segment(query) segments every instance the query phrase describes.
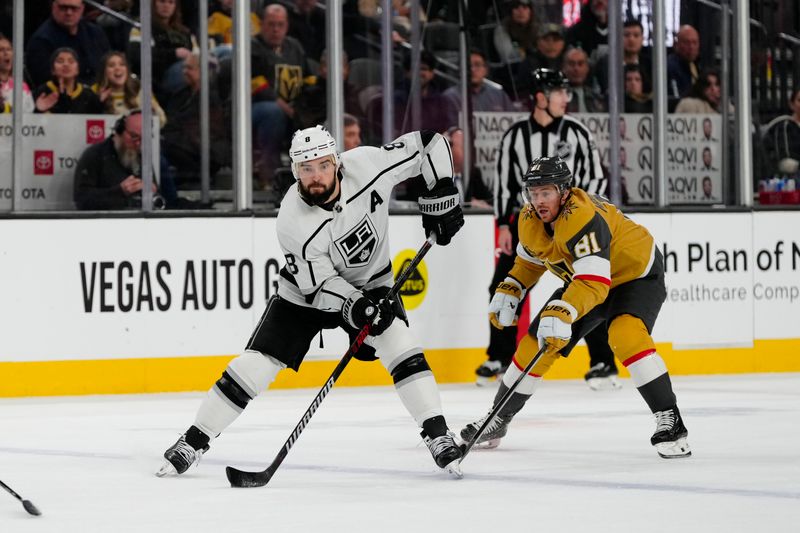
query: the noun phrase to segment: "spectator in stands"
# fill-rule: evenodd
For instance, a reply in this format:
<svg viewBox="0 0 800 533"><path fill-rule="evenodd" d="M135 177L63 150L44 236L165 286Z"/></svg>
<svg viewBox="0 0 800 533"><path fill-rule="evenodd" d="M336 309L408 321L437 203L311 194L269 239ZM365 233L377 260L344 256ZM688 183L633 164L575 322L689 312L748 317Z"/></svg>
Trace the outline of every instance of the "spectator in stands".
<svg viewBox="0 0 800 533"><path fill-rule="evenodd" d="M686 96L699 77L699 68L697 62L700 46L699 34L695 28L689 25L685 25L680 27L675 39L673 52L667 58L667 70L668 94L671 99L676 100Z"/></svg>
<svg viewBox="0 0 800 533"><path fill-rule="evenodd" d="M67 48L74 50L81 68L77 79L82 83L92 84L100 67L100 59L109 49L109 43L103 30L95 24L82 20L84 5L82 0L51 0L51 17L41 24L28 41L25 56L25 63L33 82L37 86L46 82L51 74L50 68L52 55L56 49Z"/></svg>
<svg viewBox="0 0 800 533"><path fill-rule="evenodd" d="M13 89L14 85L13 72L13 49L11 40L0 32L0 113L10 113L13 106ZM23 80L23 112L29 113L34 111L34 104L30 88Z"/></svg>
<svg viewBox="0 0 800 533"><path fill-rule="evenodd" d="M516 78L516 90L527 102L533 87L533 72L540 68L547 68L553 70L560 70L562 66L565 43L562 26L555 24L543 24L539 28L535 51L527 55L524 61L520 64Z"/></svg>
<svg viewBox="0 0 800 533"><path fill-rule="evenodd" d="M301 44L295 38L288 36L288 12L282 4L273 3L264 8L260 32L251 42L251 69L253 98L252 115L254 144L260 152L257 165L257 184L261 189L272 190L274 169L281 165L280 155L284 143L290 141L295 113L294 103L305 85L316 83L316 78L310 74L305 52Z"/></svg>
<svg viewBox="0 0 800 533"><path fill-rule="evenodd" d="M101 69L97 82L92 87L93 92L97 95L103 107L105 113L118 115L122 115L141 107L141 89L139 81L131 75L125 54L118 51L112 51L103 56L101 63ZM153 114L158 117L160 125L163 129L166 122L166 115L154 95L152 104Z"/></svg>
<svg viewBox="0 0 800 533"><path fill-rule="evenodd" d="M194 51L199 50L195 37L187 27L183 24L181 8L177 0L152 0L152 40L154 44L151 51L152 63L153 89L161 100L165 101L167 95L177 92L184 84L182 69L182 62ZM140 54L141 34L139 29L133 28L130 33L128 49L128 56L132 61L136 70L140 72Z"/></svg>
<svg viewBox="0 0 800 533"><path fill-rule="evenodd" d="M494 45L501 62L505 64L517 63L523 60L529 52L535 48L537 37L537 22L534 17L531 0L510 0L505 3L507 13L501 22L495 29L493 39Z"/></svg>
<svg viewBox="0 0 800 533"><path fill-rule="evenodd" d="M792 91L789 105L790 114L781 116L770 122L767 126L764 138L764 143L770 162L770 172L789 175L796 174L800 168L800 88Z"/></svg>
<svg viewBox="0 0 800 533"><path fill-rule="evenodd" d="M127 22L101 11L93 21L103 29L108 39L111 49L117 51L126 52L130 30ZM105 6L121 14L132 18L133 0L105 0Z"/></svg>
<svg viewBox="0 0 800 533"><path fill-rule="evenodd" d="M624 109L626 113L652 113L653 109L652 95L644 93L644 87L643 76L639 65L635 64L629 64L624 67L625 81L625 100Z"/></svg>
<svg viewBox="0 0 800 533"><path fill-rule="evenodd" d="M86 149L80 157L75 170L74 197L77 208L81 210L100 210L141 208L141 194L143 183L141 177L141 132L142 118L139 109L120 118L115 125L113 134L101 143L95 144ZM154 182L153 187L155 208L165 208L165 199L160 196L158 187ZM166 178L162 167L162 181Z"/></svg>
<svg viewBox="0 0 800 533"><path fill-rule="evenodd" d="M60 113L83 114L103 113L102 106L98 98L90 88L78 80L80 66L77 53L69 48L60 48L54 52L50 62L51 68L51 79L38 87L34 92L35 110L39 113Z"/></svg>
<svg viewBox="0 0 800 533"><path fill-rule="evenodd" d="M499 87L486 82L488 71L486 56L479 50L473 49L470 54L470 73L469 92L473 112L498 111L513 111L514 107L506 92ZM461 95L461 90L459 86L452 86L443 92L448 104L448 113L447 122L451 126L458 124L459 112L464 111Z"/></svg>
<svg viewBox="0 0 800 533"><path fill-rule="evenodd" d="M208 30L209 38L213 41L212 52L218 59L223 59L230 56L232 52L233 32L232 9L234 4L234 0L221 0L213 12L208 19ZM260 27L260 20L257 14L250 12L250 26L251 36L257 35Z"/></svg>
<svg viewBox="0 0 800 533"><path fill-rule="evenodd" d="M648 93L652 91L650 79L652 70L651 56L643 51L643 27L640 21L635 19L627 19L623 25L623 66L636 65L642 78L643 92ZM608 86L608 53L600 54L594 69L595 77L601 94L607 94Z"/></svg>
<svg viewBox="0 0 800 533"><path fill-rule="evenodd" d="M607 107L605 102L599 95L594 92L592 87L588 84L590 71L588 56L585 51L579 48L571 48L564 55L562 71L568 79L573 96L568 105L567 109L568 113L597 113L606 111Z"/></svg>
<svg viewBox="0 0 800 533"><path fill-rule="evenodd" d="M352 114L344 113L343 116L343 121L344 151L353 149L362 145L360 122L358 118Z"/></svg>
<svg viewBox="0 0 800 533"><path fill-rule="evenodd" d="M418 74L420 82L421 122L419 129L427 129L442 133L447 130L447 101L443 94L441 82L436 76L435 71L437 64L436 58L430 53L424 50L420 54L420 70ZM400 129L400 133L408 131L411 126L411 93L412 83L411 58L409 54L404 60L405 78L398 84L394 94L396 115L395 124Z"/></svg>
<svg viewBox="0 0 800 533"><path fill-rule="evenodd" d="M289 34L300 42L309 57L316 61L321 61L321 57L325 44L326 27L325 10L317 4L317 0L295 0L289 12Z"/></svg>
<svg viewBox="0 0 800 533"><path fill-rule="evenodd" d="M295 124L297 129L303 129L320 124L324 124L327 119L327 106L328 98L327 91L328 69L328 57L327 50L324 50L320 58L319 73L314 84L304 85L300 94L292 107L295 111ZM348 81L349 73L349 61L346 53L342 50L342 76L344 80L344 87L343 91L345 112L360 115L360 110L357 91Z"/></svg>
<svg viewBox="0 0 800 533"><path fill-rule="evenodd" d="M477 208L490 208L492 204L492 200L493 196L487 187L483 179L480 169L474 165L474 159L469 174L469 182L465 185L463 180L464 162L464 139L463 130L457 127L452 127L447 132L447 137L451 146L454 169L453 181L460 194L462 204Z"/></svg>
<svg viewBox="0 0 800 533"><path fill-rule="evenodd" d="M174 179L177 187L184 187L189 184L200 184L201 145L200 133L200 59L198 54L190 54L183 63L183 72L186 85L170 97L166 105L167 123L162 132L162 147L168 161L175 169ZM214 83L209 83L209 107L210 141L209 152L210 172L212 176L223 166L230 164L231 158L231 148L228 136L229 124L223 113L223 108L214 89Z"/></svg>
<svg viewBox="0 0 800 533"><path fill-rule="evenodd" d="M392 23L396 30L405 37L409 37L411 29L411 11L412 3L408 0L391 0L393 14ZM427 23L427 18L426 11L421 4L419 7L419 19L422 24Z"/></svg>
<svg viewBox="0 0 800 533"><path fill-rule="evenodd" d="M601 47L606 48L608 41L608 0L591 0L588 4L584 5L581 11L581 17L579 21L568 29L566 33L566 41L569 46L582 48L592 60L596 62L595 52Z"/></svg>
<svg viewBox="0 0 800 533"><path fill-rule="evenodd" d="M715 70L703 71L686 96L680 100L675 110L675 113L687 113L708 114L720 112L721 96L721 89L719 75Z"/></svg>

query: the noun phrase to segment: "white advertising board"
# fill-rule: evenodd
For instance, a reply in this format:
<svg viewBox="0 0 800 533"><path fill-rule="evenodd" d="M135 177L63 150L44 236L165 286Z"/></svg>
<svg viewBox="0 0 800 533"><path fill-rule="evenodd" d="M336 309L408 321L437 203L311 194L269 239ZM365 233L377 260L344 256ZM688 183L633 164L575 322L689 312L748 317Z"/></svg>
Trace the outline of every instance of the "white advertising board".
<svg viewBox="0 0 800 533"><path fill-rule="evenodd" d="M676 348L752 346L754 335L752 290L754 278L750 263L752 259L752 213L716 213L712 214L683 214L671 216L669 238L660 240L666 268L667 297L662 318L671 317L670 339Z"/></svg>
<svg viewBox="0 0 800 533"><path fill-rule="evenodd" d="M800 230L800 212L760 212L754 214L754 228L753 232L754 254L752 260L754 279L753 289L755 334L757 339L780 339L800 336Z"/></svg>
<svg viewBox="0 0 800 533"><path fill-rule="evenodd" d="M4 243L0 257L0 286L2 314L0 361L29 361L161 357L236 354L243 348L274 289L284 259L275 237L275 218L185 218L179 219L35 220L3 220ZM467 216L467 224L449 247L436 247L426 256L409 315L412 326L425 348L450 348L482 346L488 337L486 285L492 273L493 220L490 215ZM413 256L425 239L418 216L396 216L390 226L393 260L405 249ZM309 358L339 359L347 348L346 335L326 331L323 350L314 341Z"/></svg>
<svg viewBox="0 0 800 533"><path fill-rule="evenodd" d="M275 286L283 259L275 238L274 218L231 218L2 220L3 245L0 249L0 313L0 361L32 361L228 355L241 351ZM797 339L797 318L800 314L800 238L797 233L800 212L763 212L759 213L635 214L630 217L646 226L655 237L666 259L667 298L653 334L656 342L672 343L674 349L752 346L754 339ZM432 249L406 295L412 327L423 346L430 349L481 348L488 342L487 287L492 274L493 220L490 215L468 215L465 227L450 246ZM424 239L418 216L393 216L390 234L395 269L418 249ZM326 331L323 349L314 341L308 359L338 359L348 345L343 334ZM560 282L548 274L532 292L532 308L535 312Z"/></svg>

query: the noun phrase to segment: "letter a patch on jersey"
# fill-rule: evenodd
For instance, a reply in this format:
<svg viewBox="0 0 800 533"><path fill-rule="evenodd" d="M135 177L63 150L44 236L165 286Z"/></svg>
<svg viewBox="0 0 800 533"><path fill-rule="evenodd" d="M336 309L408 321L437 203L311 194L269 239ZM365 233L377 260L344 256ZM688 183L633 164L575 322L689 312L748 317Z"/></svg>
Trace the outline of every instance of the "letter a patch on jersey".
<svg viewBox="0 0 800 533"><path fill-rule="evenodd" d="M373 190L371 193L371 213L375 212L377 206L383 203L383 199L381 197L378 193L378 192Z"/></svg>
<svg viewBox="0 0 800 533"><path fill-rule="evenodd" d="M368 264L377 247L378 241L377 233L374 226L367 215L352 229L339 239L335 241L335 246L342 256L346 266L349 268L361 267Z"/></svg>

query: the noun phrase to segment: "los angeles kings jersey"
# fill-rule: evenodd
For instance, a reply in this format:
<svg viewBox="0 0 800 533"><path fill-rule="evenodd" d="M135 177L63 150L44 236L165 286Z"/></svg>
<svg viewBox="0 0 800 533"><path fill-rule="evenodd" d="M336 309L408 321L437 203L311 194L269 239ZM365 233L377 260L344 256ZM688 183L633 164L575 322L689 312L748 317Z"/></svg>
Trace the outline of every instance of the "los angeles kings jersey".
<svg viewBox="0 0 800 533"><path fill-rule="evenodd" d="M430 190L440 179L453 177L452 155L446 139L438 134L411 132L380 148L360 147L341 154L340 196L330 210L310 205L301 198L296 186L289 189L281 205L277 220L278 240L286 259L278 285L278 295L291 302L325 311L340 311L345 300L356 290L391 285L393 278L388 235L389 201L393 187L400 182L421 174Z"/></svg>
<svg viewBox="0 0 800 533"><path fill-rule="evenodd" d="M544 224L530 204L525 204L519 216L519 242L514 266L508 275L527 288L532 287L545 271L550 270L569 285L561 298L575 307L580 317L605 300L610 289L650 274L655 261L655 241L647 229L624 216L618 208L601 197L574 187L554 223Z"/></svg>

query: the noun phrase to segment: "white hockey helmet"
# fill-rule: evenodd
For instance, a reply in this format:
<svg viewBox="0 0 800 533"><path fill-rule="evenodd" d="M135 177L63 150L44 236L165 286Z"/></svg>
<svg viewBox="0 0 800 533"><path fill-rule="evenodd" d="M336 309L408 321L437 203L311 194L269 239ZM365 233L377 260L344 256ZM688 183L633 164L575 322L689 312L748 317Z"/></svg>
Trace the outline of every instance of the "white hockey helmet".
<svg viewBox="0 0 800 533"><path fill-rule="evenodd" d="M296 131L293 136L289 153L291 162L292 172L296 180L299 180L297 167L300 163L326 156L333 156L335 166L338 170L340 162L336 142L329 132L321 125L316 126Z"/></svg>

